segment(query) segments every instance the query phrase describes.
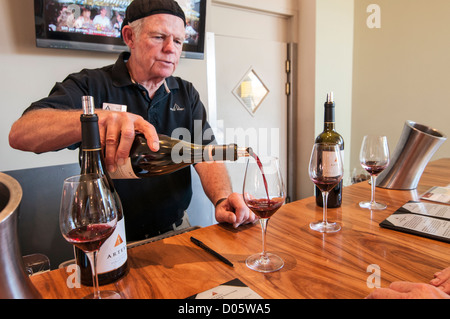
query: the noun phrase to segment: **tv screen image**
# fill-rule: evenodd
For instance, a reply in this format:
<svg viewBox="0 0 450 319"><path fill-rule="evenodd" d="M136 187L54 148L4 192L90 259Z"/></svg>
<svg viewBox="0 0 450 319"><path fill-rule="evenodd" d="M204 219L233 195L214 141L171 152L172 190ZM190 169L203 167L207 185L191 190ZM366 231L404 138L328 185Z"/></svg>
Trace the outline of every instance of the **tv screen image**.
<svg viewBox="0 0 450 319"><path fill-rule="evenodd" d="M128 50L127 46L123 43L120 32L126 9L133 0L35 0L35 20L36 42L37 47L52 48L59 48L108 52L120 52ZM182 57L200 59L204 57L206 0L177 0L186 15L186 38L183 48Z"/></svg>

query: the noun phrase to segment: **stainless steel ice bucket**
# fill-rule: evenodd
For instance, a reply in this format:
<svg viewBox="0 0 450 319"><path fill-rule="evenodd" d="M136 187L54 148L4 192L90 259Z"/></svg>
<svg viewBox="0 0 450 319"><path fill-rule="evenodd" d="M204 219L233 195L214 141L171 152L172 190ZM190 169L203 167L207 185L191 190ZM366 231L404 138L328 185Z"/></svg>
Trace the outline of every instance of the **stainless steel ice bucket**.
<svg viewBox="0 0 450 319"><path fill-rule="evenodd" d="M17 218L19 207L22 197L22 189L19 183L13 178L3 173L0 173L0 299L25 299L40 298L40 295L32 284L30 279L26 273L20 250L17 233Z"/></svg>
<svg viewBox="0 0 450 319"><path fill-rule="evenodd" d="M402 190L409 190L416 189L417 185L426 166L433 155L446 140L446 136L437 130L421 124L416 123L412 121L406 121L399 141L391 157L389 166L377 177L377 187Z"/></svg>

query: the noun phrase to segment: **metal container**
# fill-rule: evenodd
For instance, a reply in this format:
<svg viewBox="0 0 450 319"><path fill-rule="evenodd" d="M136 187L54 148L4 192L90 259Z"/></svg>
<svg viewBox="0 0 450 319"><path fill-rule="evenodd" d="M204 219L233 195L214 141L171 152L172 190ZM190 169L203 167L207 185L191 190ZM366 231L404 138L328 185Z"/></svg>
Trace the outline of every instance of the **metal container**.
<svg viewBox="0 0 450 319"><path fill-rule="evenodd" d="M403 190L411 190L416 188L426 166L433 155L446 140L446 136L437 130L421 124L416 123L412 121L406 121L399 141L390 160L390 164L377 178L377 182L376 186L384 188Z"/></svg>
<svg viewBox="0 0 450 319"><path fill-rule="evenodd" d="M19 183L13 178L0 172L0 299L29 299L40 298L40 294L37 291L26 273L19 245L17 233L17 225L18 211L22 196L22 189Z"/></svg>

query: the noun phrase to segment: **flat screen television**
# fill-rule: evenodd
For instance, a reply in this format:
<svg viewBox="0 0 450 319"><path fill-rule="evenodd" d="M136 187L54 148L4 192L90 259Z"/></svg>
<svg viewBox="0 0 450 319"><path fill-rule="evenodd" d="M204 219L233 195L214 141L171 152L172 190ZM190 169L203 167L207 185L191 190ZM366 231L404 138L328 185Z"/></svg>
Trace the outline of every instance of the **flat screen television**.
<svg viewBox="0 0 450 319"><path fill-rule="evenodd" d="M120 35L121 24L127 7L133 0L34 0L35 10L35 22L36 46L46 48L59 48L108 52L120 52L128 50ZM178 0L179 5L183 8L186 16L186 40L183 46L182 57L186 58L203 59L204 55L205 29L206 0Z"/></svg>

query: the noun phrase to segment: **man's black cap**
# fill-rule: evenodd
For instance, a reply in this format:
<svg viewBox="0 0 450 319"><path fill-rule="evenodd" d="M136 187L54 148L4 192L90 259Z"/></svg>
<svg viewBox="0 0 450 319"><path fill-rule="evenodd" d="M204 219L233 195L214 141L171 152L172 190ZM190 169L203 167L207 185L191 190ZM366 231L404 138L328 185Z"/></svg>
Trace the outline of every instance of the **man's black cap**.
<svg viewBox="0 0 450 319"><path fill-rule="evenodd" d="M183 11L176 1L172 0L133 0L127 8L125 14L125 18L123 22L122 27L132 22L142 18L156 14L170 14L181 18L186 26L186 20L185 15Z"/></svg>

